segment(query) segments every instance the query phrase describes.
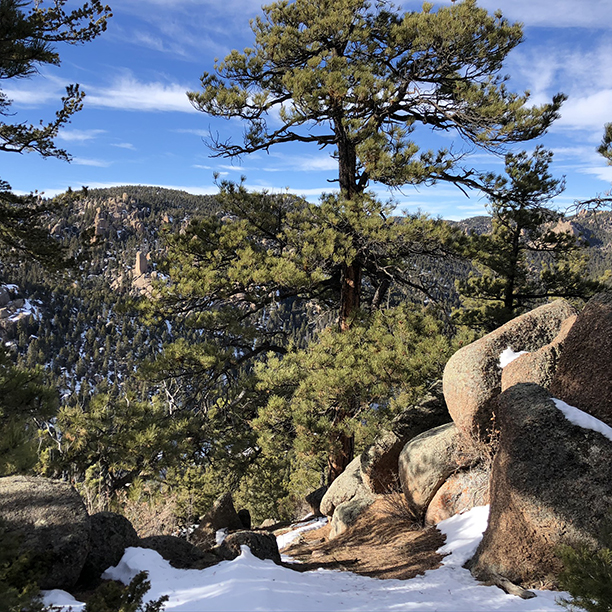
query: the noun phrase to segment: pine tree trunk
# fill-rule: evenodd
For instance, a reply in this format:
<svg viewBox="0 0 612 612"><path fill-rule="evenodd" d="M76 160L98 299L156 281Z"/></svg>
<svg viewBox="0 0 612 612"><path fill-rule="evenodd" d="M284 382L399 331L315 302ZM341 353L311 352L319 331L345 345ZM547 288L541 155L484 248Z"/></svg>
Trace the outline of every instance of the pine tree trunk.
<svg viewBox="0 0 612 612"><path fill-rule="evenodd" d="M339 476L342 474L348 465L354 458L354 436L348 436L342 432L338 437L339 447L337 451L330 454L328 458L328 486Z"/></svg>
<svg viewBox="0 0 612 612"><path fill-rule="evenodd" d="M338 323L341 331L346 331L350 328L352 316L360 306L362 269L360 265L356 260L345 264L342 275ZM356 180L357 169L356 152L344 128L342 121L338 121L335 126L335 130L338 140L339 182L342 197L349 201L360 192ZM342 433L338 435L339 448L328 456L328 486L343 472L354 457L354 436ZM351 398L348 414L357 414L361 398L355 396ZM338 422L348 415L338 415Z"/></svg>

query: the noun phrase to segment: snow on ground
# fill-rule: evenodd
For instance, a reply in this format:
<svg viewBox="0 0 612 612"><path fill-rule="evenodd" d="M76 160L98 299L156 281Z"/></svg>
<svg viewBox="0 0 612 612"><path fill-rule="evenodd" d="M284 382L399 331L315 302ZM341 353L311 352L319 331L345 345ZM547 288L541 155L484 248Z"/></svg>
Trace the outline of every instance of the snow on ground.
<svg viewBox="0 0 612 612"><path fill-rule="evenodd" d="M342 571L322 570L300 573L255 558L247 547L242 547L242 555L233 561L227 561L203 570L176 570L157 553L148 549L128 548L118 566L107 570L105 577L128 583L139 571L147 570L152 587L146 598L155 599L167 594L170 598L166 605L167 612L241 611L280 611L319 612L323 610L344 611L417 611L458 612L523 611L560 612L561 608L554 602L561 593L538 590L536 599L524 600L507 594L498 588L479 585L462 565L474 552L487 525L488 508L480 507L441 522L437 527L447 536L446 544L438 551L446 556L441 567L409 580L380 580ZM45 596L44 603L63 606L72 605L73 611L78 612L84 608L62 591L50 591Z"/></svg>
<svg viewBox="0 0 612 612"><path fill-rule="evenodd" d="M277 542L279 550L281 550L289 545L299 538L302 533L322 527L327 523L327 517L318 517L310 520L310 521L303 523L298 527L287 532L277 536ZM282 559L289 561L292 559Z"/></svg>
<svg viewBox="0 0 612 612"><path fill-rule="evenodd" d="M515 352L509 345L499 356L499 367L502 369L506 367L510 363L522 355L528 353L528 351L523 351Z"/></svg>
<svg viewBox="0 0 612 612"><path fill-rule="evenodd" d="M612 428L602 421L591 415L575 407L569 405L561 400L553 398L553 401L557 407L571 423L586 429L590 429L602 434L607 438L612 441Z"/></svg>

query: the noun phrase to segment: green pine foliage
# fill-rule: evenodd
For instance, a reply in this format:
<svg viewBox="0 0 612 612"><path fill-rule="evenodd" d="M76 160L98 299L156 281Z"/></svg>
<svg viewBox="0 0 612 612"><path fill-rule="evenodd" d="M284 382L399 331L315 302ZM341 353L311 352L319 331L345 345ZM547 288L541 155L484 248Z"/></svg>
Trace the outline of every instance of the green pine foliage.
<svg viewBox="0 0 612 612"><path fill-rule="evenodd" d="M60 65L60 56L56 48L56 43L79 44L92 40L105 30L110 13L109 7L96 0L66 10L67 0L56 0L50 7L30 0L3 0L0 4L0 81L33 77L42 65ZM50 207L34 196L18 196L12 193L5 176L0 182L0 255L14 248L53 267L64 265L62 246L51 236L44 222ZM20 119L10 121L6 119L16 115L11 108L12 102L0 88L0 152L24 153L33 151L44 157L54 157L64 160L71 159L66 151L57 147L55 141L59 132L82 107L84 94L77 85L69 85L54 119L48 123L28 123Z"/></svg>
<svg viewBox="0 0 612 612"><path fill-rule="evenodd" d="M339 446L346 437L354 439L358 452L370 444L383 425L393 416L423 395L428 385L440 378L446 361L465 337L452 342L444 332L443 324L435 313L405 304L392 308L382 309L354 320L349 330L326 329L305 349L290 349L284 357L271 356L266 363L257 365L258 388L270 398L252 423L259 435L258 442L265 455L272 457L288 457L299 463L306 460L311 465L311 477L304 483L310 488L328 468L327 461L340 450Z"/></svg>
<svg viewBox="0 0 612 612"><path fill-rule="evenodd" d="M506 155L506 177L489 176L489 210L492 220L491 232L472 235L469 253L480 271L457 283L464 300L463 308L456 313L460 322L489 331L542 302L553 297L586 298L601 288L601 284L590 279L587 272L588 265L584 241L566 231L556 231L557 222L563 218L562 214L549 207L551 199L563 191L563 181L552 177L548 171L553 154L538 146L531 156L524 152Z"/></svg>
<svg viewBox="0 0 612 612"><path fill-rule="evenodd" d="M124 587L114 581L103 584L91 595L84 609L85 612L163 612L168 596L163 596L155 600L144 603L143 599L150 588L150 583L147 572L139 572L131 581L130 584Z"/></svg>
<svg viewBox="0 0 612 612"><path fill-rule="evenodd" d="M91 506L107 510L118 492L131 485L138 479L160 481L165 470L197 452L201 428L197 419L172 412L165 403L155 398L151 401L140 402L128 396L120 399L114 399L108 396L96 395L86 408L65 406L60 409L53 428L53 433L41 458L41 470L48 475L66 475L75 483Z"/></svg>
<svg viewBox="0 0 612 612"><path fill-rule="evenodd" d="M38 460L37 451L40 440L40 430L49 419L55 414L58 404L57 392L47 384L42 370L36 367L29 369L15 366L3 347L0 348L0 476L29 472L33 469Z"/></svg>
<svg viewBox="0 0 612 612"><path fill-rule="evenodd" d="M215 65L215 72L202 74L202 91L188 94L195 108L213 116L241 118L247 126L242 144L216 139L209 143L219 155L230 157L267 149L273 144L297 141L335 149L339 167L338 180L343 196L349 198L364 192L370 180L394 187L438 180L474 184L474 173L458 164L460 157L447 150L421 151L416 141L418 124L456 133L477 146L494 151L509 143L529 140L543 133L554 119L565 96L556 95L551 104L528 108L528 95L509 92L500 71L508 53L522 41L522 27L476 6L475 0L467 0L434 10L432 4L426 2L420 11L397 13L392 5L358 0L298 0L292 3L277 2L263 7L263 14L251 23L255 42L242 53L235 50ZM270 110L280 107L280 127L276 120L268 125ZM429 84L425 89L414 85L420 82Z"/></svg>
<svg viewBox="0 0 612 612"><path fill-rule="evenodd" d="M560 546L558 553L563 562L564 568L559 577L560 588L569 592L571 598L562 598L559 603L573 612L585 611L590 612L610 612L612 608L612 537L608 530L603 539L603 547L595 549L584 544L576 546Z"/></svg>

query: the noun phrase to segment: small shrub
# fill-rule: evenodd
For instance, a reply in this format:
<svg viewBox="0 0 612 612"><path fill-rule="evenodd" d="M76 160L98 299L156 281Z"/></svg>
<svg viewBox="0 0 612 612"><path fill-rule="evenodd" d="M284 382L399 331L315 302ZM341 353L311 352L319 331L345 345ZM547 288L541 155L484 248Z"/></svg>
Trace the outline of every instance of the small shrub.
<svg viewBox="0 0 612 612"><path fill-rule="evenodd" d="M567 599L561 598L557 601L566 608L572 611L601 612L612 612L612 548L612 539L609 535L605 543L607 547L596 549L583 544L575 547L565 545L559 547L558 553L564 564L564 569L559 578L559 583L562 589L569 592L572 598Z"/></svg>
<svg viewBox="0 0 612 612"><path fill-rule="evenodd" d="M150 583L147 579L148 573L143 571L135 576L126 588L115 582L109 582L102 585L93 593L83 612L162 612L164 608L164 603L168 600L168 596L163 596L154 601L143 603L143 598L150 588Z"/></svg>

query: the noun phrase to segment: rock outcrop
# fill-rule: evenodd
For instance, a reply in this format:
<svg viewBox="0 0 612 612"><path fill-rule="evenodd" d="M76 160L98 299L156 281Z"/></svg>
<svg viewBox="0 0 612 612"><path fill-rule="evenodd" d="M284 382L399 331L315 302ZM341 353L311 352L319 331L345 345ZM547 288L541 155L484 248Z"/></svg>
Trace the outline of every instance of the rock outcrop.
<svg viewBox="0 0 612 612"><path fill-rule="evenodd" d="M210 551L203 551L194 545L179 537L168 535L158 535L156 536L151 536L139 540L137 546L154 550L158 553L174 567L178 569L203 569L219 563L222 558Z"/></svg>
<svg viewBox="0 0 612 612"><path fill-rule="evenodd" d="M16 537L19 542L21 552L30 554L32 563L39 569L38 583L41 589L71 589L77 583L90 549L90 520L83 503L77 492L68 483L38 477L13 476L0 479L0 519L3 523L6 535Z"/></svg>
<svg viewBox="0 0 612 612"><path fill-rule="evenodd" d="M334 510L341 504L355 499L374 500L374 496L370 490L364 484L361 473L361 458L359 455L350 463L342 474L334 480L323 497L320 505L320 509L323 514L330 517L334 514Z"/></svg>
<svg viewBox="0 0 612 612"><path fill-rule="evenodd" d="M322 486L305 496L305 501L311 509L311 511L314 516L322 516L321 507L321 503L323 498L327 491L328 487L326 486Z"/></svg>
<svg viewBox="0 0 612 612"><path fill-rule="evenodd" d="M374 498L356 498L342 503L336 507L331 520L330 529L328 537L330 541L346 531L356 522L358 517L362 513L374 502Z"/></svg>
<svg viewBox="0 0 612 612"><path fill-rule="evenodd" d="M603 293L595 296L588 302L569 332L564 344L564 349L559 359L559 364L549 389L552 395L590 414L612 426L612 293Z"/></svg>
<svg viewBox="0 0 612 612"><path fill-rule="evenodd" d="M191 535L190 540L194 545L203 550L209 550L216 546L216 532L222 529L226 529L230 531L243 530L243 524L235 509L231 493L228 492L221 495L214 503L211 509L200 520L199 525Z"/></svg>
<svg viewBox="0 0 612 612"><path fill-rule="evenodd" d="M397 487L399 478L398 473L398 464L400 453L407 442L423 432L451 421L442 392L442 382L438 381L424 398L415 405L404 410L392 421L390 431L382 432L371 446L361 454L361 473L364 484L373 492L379 494L388 492Z"/></svg>
<svg viewBox="0 0 612 612"><path fill-rule="evenodd" d="M442 485L435 494L428 506L425 516L425 525L434 525L450 517L478 506L489 505L489 471L478 465L473 469L461 471L451 475Z"/></svg>
<svg viewBox="0 0 612 612"><path fill-rule="evenodd" d="M454 354L446 365L443 378L444 395L450 415L457 426L464 434L475 437L485 437L486 432L490 429L492 416L495 412L497 398L501 391L502 370L499 366L499 356L508 346L515 352L525 351L534 352L551 343L559 333L563 322L577 312L566 300L556 300L518 317L473 343L461 349Z"/></svg>
<svg viewBox="0 0 612 612"><path fill-rule="evenodd" d="M91 529L90 536L90 550L82 570L79 581L80 585L95 585L99 580L103 572L110 567L118 564L126 548L139 545L139 538L134 528L128 519L122 515L111 512L102 512L91 515L90 520Z"/></svg>
<svg viewBox="0 0 612 612"><path fill-rule="evenodd" d="M452 473L462 468L460 448L462 436L454 423L449 423L430 430L419 435L406 444L400 455L399 462L399 476L403 492L410 508L417 518L422 518L429 504L438 490Z"/></svg>
<svg viewBox="0 0 612 612"><path fill-rule="evenodd" d="M612 441L595 431L572 424L557 407L546 390L534 384L518 384L505 391L499 398L498 424L501 432L499 449L493 463L490 488L491 506L488 526L481 543L469 566L477 579L488 580L491 575L499 575L513 582L527 586L542 581L553 584L562 566L555 553L556 546L561 543L574 544L583 542L597 547L602 528L612 506L612 486L610 480L610 466L612 462Z"/></svg>
<svg viewBox="0 0 612 612"><path fill-rule="evenodd" d="M263 560L269 559L280 565L281 559L276 538L273 534L266 532L240 531L228 535L220 545L215 548L214 553L224 560L231 560L237 558L241 553L240 547L244 545L248 546L253 555Z"/></svg>
<svg viewBox="0 0 612 612"><path fill-rule="evenodd" d="M501 392L516 384L523 383L534 383L548 389L551 385L564 349L567 337L577 319L577 315L572 315L563 321L559 332L552 342L537 350L520 356L503 368L501 380Z"/></svg>

